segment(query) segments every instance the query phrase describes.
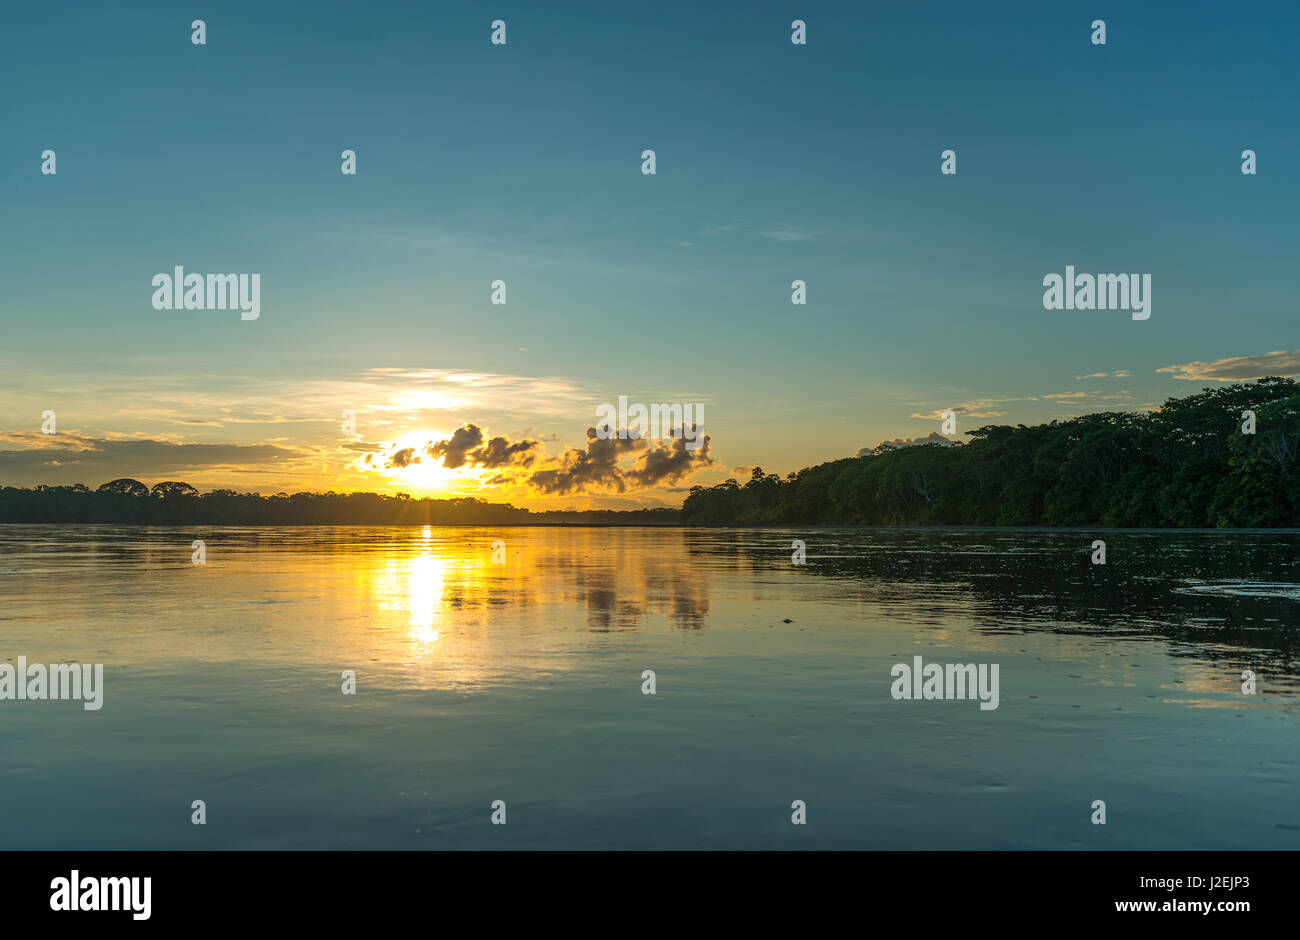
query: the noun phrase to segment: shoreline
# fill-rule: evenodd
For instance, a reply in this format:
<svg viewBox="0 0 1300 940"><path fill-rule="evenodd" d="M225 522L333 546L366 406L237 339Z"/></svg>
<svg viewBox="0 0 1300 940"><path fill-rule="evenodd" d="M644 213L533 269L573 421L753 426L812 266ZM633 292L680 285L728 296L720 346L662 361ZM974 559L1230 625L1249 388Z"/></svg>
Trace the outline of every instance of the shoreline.
<svg viewBox="0 0 1300 940"><path fill-rule="evenodd" d="M483 529L528 528L591 528L676 529L696 531L871 531L894 532L914 531L995 532L1114 532L1192 534L1300 534L1300 527L1217 528L1070 526L1007 526L913 525L902 526L811 524L701 525L678 523L594 522L425 523L296 523L250 522L195 523L171 522L27 522L0 520L0 526L177 528L182 529L216 528L319 529L325 528L354 529L478 528Z"/></svg>

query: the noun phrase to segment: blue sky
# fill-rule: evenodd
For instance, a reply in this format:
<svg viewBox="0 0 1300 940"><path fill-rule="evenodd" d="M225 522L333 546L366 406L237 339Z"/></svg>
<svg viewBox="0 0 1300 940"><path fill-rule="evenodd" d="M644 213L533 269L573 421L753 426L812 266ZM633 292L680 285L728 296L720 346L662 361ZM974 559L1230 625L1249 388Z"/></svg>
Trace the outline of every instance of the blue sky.
<svg viewBox="0 0 1300 940"><path fill-rule="evenodd" d="M1217 379L1300 372L1297 344L1292 286L1300 149L1293 101L1300 73L1292 48L1300 14L1294 5L1126 4L846 4L830 3L624 4L222 3L181 9L173 3L28 5L9 11L0 49L4 264L0 449L50 448L57 442L31 437L47 407L79 447L114 438L245 447L276 442L293 473L232 457L219 465L158 467L245 489L318 488L348 475L336 428L339 408L358 410L361 440L375 444L425 429L448 433L467 420L513 439L535 434L558 461L565 446L579 447L601 401L704 402L714 464L675 485L713 481L754 463L784 473L888 439L938 431L937 409L964 407L961 428L1149 406ZM154 311L150 278L179 264L198 272L260 272L263 314L252 323L223 311ZM1153 317L1136 323L1123 311L1044 311L1041 278L1070 264L1080 271L1151 273ZM41 466L15 458L0 463L0 483L99 481L108 464L64 459ZM681 495L662 488L646 493L570 494L567 503L675 502ZM957 151L957 176L939 174L941 150ZM338 172L342 149L357 151L357 176ZM206 19L207 45L190 44L191 19ZM58 175L38 172L43 149L57 151ZM507 281L507 305L489 304L490 282ZM490 22L506 20L508 44L490 45ZM789 303L794 278L808 283L807 306ZM807 21L807 46L789 43L794 18ZM1258 175L1239 172L1245 148L1258 152ZM657 151L657 175L640 174L644 148ZM1107 45L1091 44L1091 21L1107 21ZM482 394L447 397L479 376ZM401 488L401 480L373 479L368 488Z"/></svg>

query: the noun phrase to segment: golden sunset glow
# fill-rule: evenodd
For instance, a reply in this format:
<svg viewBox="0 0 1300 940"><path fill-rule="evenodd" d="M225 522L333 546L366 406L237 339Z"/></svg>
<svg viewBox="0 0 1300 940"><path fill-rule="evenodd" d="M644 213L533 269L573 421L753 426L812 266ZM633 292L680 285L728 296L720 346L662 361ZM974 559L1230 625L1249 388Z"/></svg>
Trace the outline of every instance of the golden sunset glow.
<svg viewBox="0 0 1300 940"><path fill-rule="evenodd" d="M380 471L394 487L416 495L454 495L467 493L477 489L482 470L469 467L450 469L444 466L442 459L430 456L424 450L427 444L445 439L450 432L424 429L404 433L394 440L383 444L383 452L391 456L410 451L407 465L368 469Z"/></svg>

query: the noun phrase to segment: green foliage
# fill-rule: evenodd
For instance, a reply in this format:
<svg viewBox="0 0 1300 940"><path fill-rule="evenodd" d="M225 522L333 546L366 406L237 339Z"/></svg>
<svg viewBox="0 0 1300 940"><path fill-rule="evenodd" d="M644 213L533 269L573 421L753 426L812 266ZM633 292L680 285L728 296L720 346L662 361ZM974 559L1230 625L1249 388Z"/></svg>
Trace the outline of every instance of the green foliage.
<svg viewBox="0 0 1300 940"><path fill-rule="evenodd" d="M971 441L955 448L929 444L892 449L878 455L843 459L802 470L784 480L756 471L743 488L733 480L711 487L693 487L683 507L683 521L700 525L966 525L1156 527L1300 527L1300 383L1276 377L1204 390L1187 398L1170 399L1155 413L1103 413L1031 427L989 426L968 433ZM1256 412L1256 434L1242 434L1242 412Z"/></svg>

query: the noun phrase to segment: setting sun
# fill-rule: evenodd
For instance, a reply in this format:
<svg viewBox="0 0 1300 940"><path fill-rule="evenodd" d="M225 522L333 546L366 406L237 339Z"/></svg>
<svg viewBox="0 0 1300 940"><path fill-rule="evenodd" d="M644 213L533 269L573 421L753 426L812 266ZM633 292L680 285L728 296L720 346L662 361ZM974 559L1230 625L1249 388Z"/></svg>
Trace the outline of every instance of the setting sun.
<svg viewBox="0 0 1300 940"><path fill-rule="evenodd" d="M449 437L447 432L426 429L407 432L393 441L383 443L382 450L388 457L387 466L379 467L359 464L360 468L382 473L394 487L420 494L446 493L452 491L470 491L477 489L478 479L482 471L472 467L446 468L443 460L430 455L426 449L429 444Z"/></svg>

